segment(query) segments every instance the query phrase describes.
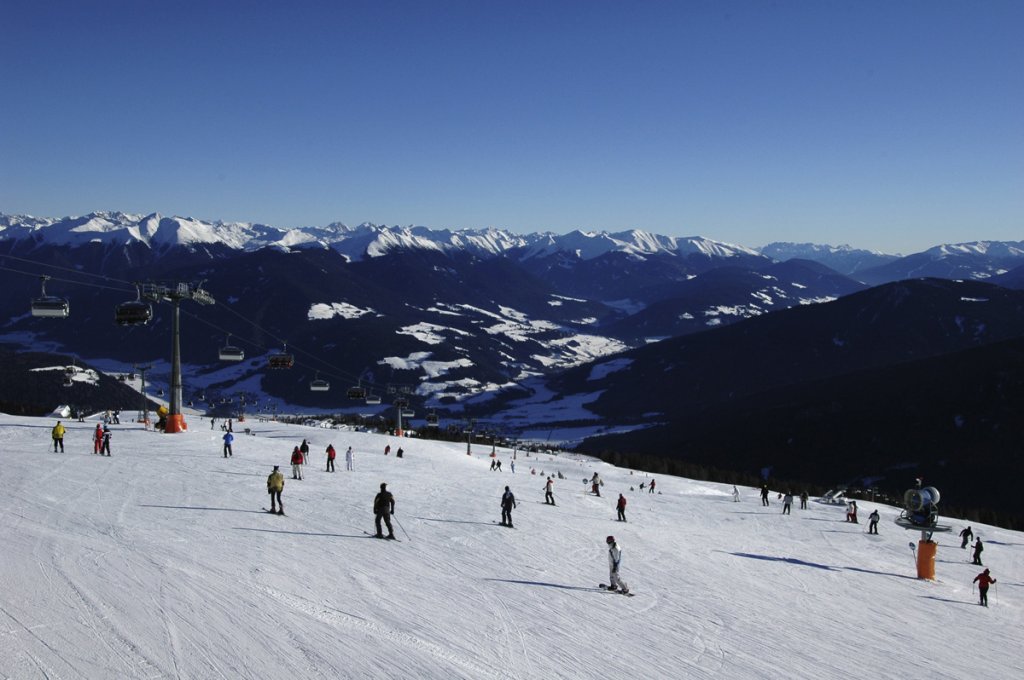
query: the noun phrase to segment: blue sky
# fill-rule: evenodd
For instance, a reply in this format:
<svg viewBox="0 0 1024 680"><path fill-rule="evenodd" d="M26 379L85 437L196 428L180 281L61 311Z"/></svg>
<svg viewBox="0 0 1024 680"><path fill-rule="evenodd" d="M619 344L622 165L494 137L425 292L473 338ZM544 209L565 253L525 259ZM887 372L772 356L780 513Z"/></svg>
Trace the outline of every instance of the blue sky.
<svg viewBox="0 0 1024 680"><path fill-rule="evenodd" d="M5 0L0 9L4 38L0 45L0 211L58 217L108 209L295 226L371 222L453 228L496 226L519 232L642 229L669 235L698 235L755 247L774 240L838 243L908 254L941 242L1024 238L1024 2L881 1L733 2L489 2L271 2L39 1Z"/></svg>

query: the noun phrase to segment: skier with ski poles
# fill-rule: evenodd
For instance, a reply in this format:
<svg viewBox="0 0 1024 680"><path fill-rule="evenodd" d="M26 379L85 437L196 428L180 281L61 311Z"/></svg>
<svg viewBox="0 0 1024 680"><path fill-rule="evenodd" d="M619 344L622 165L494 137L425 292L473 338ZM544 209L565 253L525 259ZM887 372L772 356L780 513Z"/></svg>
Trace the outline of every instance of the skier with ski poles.
<svg viewBox="0 0 1024 680"><path fill-rule="evenodd" d="M226 432L223 437L223 457L233 456L232 447L232 443L234 438L232 432Z"/></svg>
<svg viewBox="0 0 1024 680"><path fill-rule="evenodd" d="M326 472L334 472L334 463L336 455L336 452L333 446L333 444L329 444L326 450L327 459L327 463Z"/></svg>
<svg viewBox="0 0 1024 680"><path fill-rule="evenodd" d="M967 528L961 531L959 535L962 539L962 543L961 548L965 550L973 537L973 531L969 525Z"/></svg>
<svg viewBox="0 0 1024 680"><path fill-rule="evenodd" d="M550 475L547 479L545 486L545 503L548 504L555 505L553 493L553 481Z"/></svg>
<svg viewBox="0 0 1024 680"><path fill-rule="evenodd" d="M990 577L990 570L986 568L983 572L977 575L973 580L974 582L978 583L980 598L979 604L986 607L988 606L988 601L987 594L989 585L997 582L996 579Z"/></svg>
<svg viewBox="0 0 1024 680"><path fill-rule="evenodd" d="M878 531L877 527L880 517L877 509L874 509L872 513L868 516L869 522L868 533L877 535Z"/></svg>
<svg viewBox="0 0 1024 680"><path fill-rule="evenodd" d="M621 492L616 505L618 517L618 521L626 522L625 509L627 504L627 500Z"/></svg>
<svg viewBox="0 0 1024 680"><path fill-rule="evenodd" d="M65 428L59 420L53 428L51 434L54 447L54 453L58 453L58 446L61 453L65 452L64 451L63 439L65 434Z"/></svg>
<svg viewBox="0 0 1024 680"><path fill-rule="evenodd" d="M395 502L393 496L386 488L386 483L380 483L380 492L375 496L373 504L373 509L375 516L376 538L385 538L382 532L382 528L381 524L382 520L387 527L389 533L386 538L394 540L395 536L391 522L390 515L394 513Z"/></svg>

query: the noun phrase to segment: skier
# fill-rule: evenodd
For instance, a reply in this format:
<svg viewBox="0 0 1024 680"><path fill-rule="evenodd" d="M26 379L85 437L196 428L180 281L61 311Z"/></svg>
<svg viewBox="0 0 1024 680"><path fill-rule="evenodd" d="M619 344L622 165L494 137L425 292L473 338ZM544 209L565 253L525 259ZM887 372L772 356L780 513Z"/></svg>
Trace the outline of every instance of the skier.
<svg viewBox="0 0 1024 680"><path fill-rule="evenodd" d="M734 484L733 491L733 498L734 502L739 502L740 500L740 493L737 488Z"/></svg>
<svg viewBox="0 0 1024 680"><path fill-rule="evenodd" d="M52 437L54 448L54 453L58 452L58 446L62 454L64 451L63 440L65 432L65 428L60 421L58 421L52 430Z"/></svg>
<svg viewBox="0 0 1024 680"><path fill-rule="evenodd" d="M545 485L545 503L548 504L555 505L553 493L553 479L549 476Z"/></svg>
<svg viewBox="0 0 1024 680"><path fill-rule="evenodd" d="M869 523L868 534L878 534L877 526L880 518L880 516L877 509L874 509L872 513L869 516Z"/></svg>
<svg viewBox="0 0 1024 680"><path fill-rule="evenodd" d="M973 559L972 564L982 566L981 555L983 548L982 541L979 537L975 542L974 546Z"/></svg>
<svg viewBox="0 0 1024 680"><path fill-rule="evenodd" d="M625 514L625 510L627 503L627 501L623 494L620 493L617 503L616 508L617 506L618 521L626 522Z"/></svg>
<svg viewBox="0 0 1024 680"><path fill-rule="evenodd" d="M967 528L961 531L959 535L962 539L962 543L961 548L966 550L966 548L973 537L973 531L969 525Z"/></svg>
<svg viewBox="0 0 1024 680"><path fill-rule="evenodd" d="M501 463L500 459L496 459L496 463L497 471L501 471Z"/></svg>
<svg viewBox="0 0 1024 680"><path fill-rule="evenodd" d="M403 458L404 454L404 451L402 447L399 447L396 452L396 458ZM499 463L499 467L500 469L500 465Z"/></svg>
<svg viewBox="0 0 1024 680"><path fill-rule="evenodd" d="M334 472L334 461L336 456L336 452L333 446L333 444L329 444L326 450L327 459L327 463L326 472Z"/></svg>
<svg viewBox="0 0 1024 680"><path fill-rule="evenodd" d="M391 539L395 539L390 517L394 512L394 508L395 502L392 494L386 490L386 483L381 483L380 487L380 491L375 497L373 505L373 509L375 516L376 538L384 538L381 525L382 519L389 532L386 538Z"/></svg>
<svg viewBox="0 0 1024 680"><path fill-rule="evenodd" d="M801 493L800 498L800 509L804 510L807 509L808 494L806 490Z"/></svg>
<svg viewBox="0 0 1024 680"><path fill-rule="evenodd" d="M496 469L496 459L492 459L491 462L490 467L490 471L495 471Z"/></svg>
<svg viewBox="0 0 1024 680"><path fill-rule="evenodd" d="M103 429L101 424L98 422L96 428L94 432L94 449L93 454L100 454L102 449L103 441Z"/></svg>
<svg viewBox="0 0 1024 680"><path fill-rule="evenodd" d="M211 430L214 430L215 428L216 418L212 417L211 418L210 422L211 424Z"/></svg>
<svg viewBox="0 0 1024 680"><path fill-rule="evenodd" d="M514 495L510 490L509 486L505 486L505 490L502 496L500 505L502 513L501 525L511 528L513 527L511 516L512 509L516 507L516 503Z"/></svg>
<svg viewBox="0 0 1024 680"><path fill-rule="evenodd" d="M763 483L761 490L761 497L763 506L770 506L769 499L769 491L767 483Z"/></svg>
<svg viewBox="0 0 1024 680"><path fill-rule="evenodd" d="M224 434L223 439L224 444L223 449L223 457L233 456L232 447L233 438L233 434L229 431Z"/></svg>
<svg viewBox="0 0 1024 680"><path fill-rule="evenodd" d="M112 434L108 426L104 426L102 434L102 445L100 453L102 455L104 454L109 457L111 454L110 445L110 441Z"/></svg>
<svg viewBox="0 0 1024 680"><path fill-rule="evenodd" d="M997 583L996 579L991 578L990 574L990 570L986 568L983 572L977 575L973 580L979 584L980 599L979 604L986 607L988 606L987 592L990 584Z"/></svg>
<svg viewBox="0 0 1024 680"><path fill-rule="evenodd" d="M600 497L600 487L602 483L598 473L595 472L591 480L592 493L599 497Z"/></svg>
<svg viewBox="0 0 1024 680"><path fill-rule="evenodd" d="M791 514L791 508L793 500L792 492L787 492L783 499L783 507L782 514Z"/></svg>
<svg viewBox="0 0 1024 680"><path fill-rule="evenodd" d="M302 480L302 475L301 468L304 462L304 458L300 449L297 445L293 450L291 457L291 462L293 475L293 479Z"/></svg>
<svg viewBox="0 0 1024 680"><path fill-rule="evenodd" d="M648 492L652 494L655 493L655 489L656 481L652 479L649 486L649 490Z"/></svg>
<svg viewBox="0 0 1024 680"><path fill-rule="evenodd" d="M514 460L510 462L510 465L511 473L515 474L515 462Z"/></svg>
<svg viewBox="0 0 1024 680"><path fill-rule="evenodd" d="M349 446L346 452L346 468L349 472L353 470L354 454L351 446Z"/></svg>
<svg viewBox="0 0 1024 680"><path fill-rule="evenodd" d="M846 522L858 523L857 514L857 508L856 501L851 500L847 507Z"/></svg>
<svg viewBox="0 0 1024 680"><path fill-rule="evenodd" d="M391 445L386 445L385 449L384 450L384 454L385 456L389 455L391 447L389 446Z"/></svg>
<svg viewBox="0 0 1024 680"><path fill-rule="evenodd" d="M272 472L268 477L267 482L267 491L271 498L271 512L276 514L283 515L283 502L281 496L285 482L283 474L279 471L279 466L275 465Z"/></svg>
<svg viewBox="0 0 1024 680"><path fill-rule="evenodd" d="M309 456L309 445L306 439L303 440L299 448L302 455L302 462L303 466L308 460Z"/></svg>
<svg viewBox="0 0 1024 680"><path fill-rule="evenodd" d="M620 579L619 574L622 552L615 540L614 536L609 536L605 539L609 549L608 554L610 572L608 590L620 590L624 595L629 592L626 584Z"/></svg>

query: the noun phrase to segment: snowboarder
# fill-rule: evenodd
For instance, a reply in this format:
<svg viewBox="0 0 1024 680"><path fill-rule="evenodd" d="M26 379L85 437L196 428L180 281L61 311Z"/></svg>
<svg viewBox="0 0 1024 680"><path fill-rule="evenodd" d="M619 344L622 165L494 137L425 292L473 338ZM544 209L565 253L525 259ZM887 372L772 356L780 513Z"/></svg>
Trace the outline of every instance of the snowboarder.
<svg viewBox="0 0 1024 680"><path fill-rule="evenodd" d="M598 473L595 472L591 480L591 489L593 494L600 497L600 487L603 483L600 478Z"/></svg>
<svg viewBox="0 0 1024 680"><path fill-rule="evenodd" d="M740 500L740 493L737 488L735 484L733 487L733 494L732 492L734 502L739 502Z"/></svg>
<svg viewBox="0 0 1024 680"><path fill-rule="evenodd" d="M385 449L384 450L384 454L385 456L389 455L391 447L389 446L391 445L386 445Z"/></svg>
<svg viewBox="0 0 1024 680"><path fill-rule="evenodd" d="M761 490L761 497L763 506L770 506L769 499L769 491L767 483L763 483Z"/></svg>
<svg viewBox="0 0 1024 680"><path fill-rule="evenodd" d="M807 509L808 494L806 490L801 493L800 498L800 509L805 510Z"/></svg>
<svg viewBox="0 0 1024 680"><path fill-rule="evenodd" d="M285 482L283 474L279 471L279 466L275 465L272 472L268 477L267 482L267 491L271 498L271 512L276 514L283 515L283 502L281 496Z"/></svg>
<svg viewBox="0 0 1024 680"><path fill-rule="evenodd" d="M65 428L60 421L58 421L52 430L52 437L54 448L54 452L57 453L59 448L62 454L64 451L63 440L65 432Z"/></svg>
<svg viewBox="0 0 1024 680"><path fill-rule="evenodd" d="M223 439L224 444L223 447L223 457L233 456L232 447L233 438L233 434L229 431L224 434Z"/></svg>
<svg viewBox="0 0 1024 680"><path fill-rule="evenodd" d="M396 452L396 458L403 458L404 456L404 451L402 447L399 447ZM500 468L500 462L499 464L499 470Z"/></svg>
<svg viewBox="0 0 1024 680"><path fill-rule="evenodd" d="M102 455L104 454L109 457L111 455L110 442L112 434L108 426L104 426L102 434L102 444L100 454Z"/></svg>
<svg viewBox="0 0 1024 680"><path fill-rule="evenodd" d="M652 494L655 493L656 480L652 479L649 486L649 490L648 492Z"/></svg>
<svg viewBox="0 0 1024 680"><path fill-rule="evenodd" d="M626 584L620 579L619 572L621 562L622 552L615 539L614 536L609 536L605 539L609 549L608 551L609 565L610 572L608 590L619 590L624 594L629 592Z"/></svg>
<svg viewBox="0 0 1024 680"><path fill-rule="evenodd" d="M502 496L500 505L502 518L501 523L504 526L511 528L513 527L511 516L512 509L516 507L515 497L511 491L509 486L505 486L505 490Z"/></svg>
<svg viewBox="0 0 1024 680"><path fill-rule="evenodd" d="M878 530L877 527L880 517L877 509L874 509L872 513L869 516L869 523L868 534L878 534Z"/></svg>
<svg viewBox="0 0 1024 680"><path fill-rule="evenodd" d="M293 450L291 458L291 462L293 475L293 479L302 480L302 475L301 468L304 462L304 457L300 448L297 445Z"/></svg>
<svg viewBox="0 0 1024 680"><path fill-rule="evenodd" d="M857 514L857 508L856 501L851 500L847 507L846 522L858 523Z"/></svg>
<svg viewBox="0 0 1024 680"><path fill-rule="evenodd" d="M351 446L348 446L346 453L346 468L349 472L353 470L354 454Z"/></svg>
<svg viewBox="0 0 1024 680"><path fill-rule="evenodd" d="M990 574L990 570L986 568L983 572L977 575L973 580L979 584L980 599L979 604L986 607L988 606L987 592L990 584L997 583L996 579L991 578Z"/></svg>
<svg viewBox="0 0 1024 680"><path fill-rule="evenodd" d="M974 547L972 564L982 566L981 555L983 548L982 541L979 537L975 542Z"/></svg>
<svg viewBox="0 0 1024 680"><path fill-rule="evenodd" d="M782 514L791 514L791 508L793 500L793 495L788 491L783 498L783 505Z"/></svg>
<svg viewBox="0 0 1024 680"><path fill-rule="evenodd" d="M553 493L553 479L549 476L545 485L545 503L548 504L555 505Z"/></svg>
<svg viewBox="0 0 1024 680"><path fill-rule="evenodd" d="M303 466L308 460L309 456L309 445L306 439L303 439L299 449L302 454L302 462Z"/></svg>
<svg viewBox="0 0 1024 680"><path fill-rule="evenodd" d="M969 525L967 528L961 531L959 535L962 539L962 543L961 548L966 550L966 548L973 537L973 531Z"/></svg>
<svg viewBox="0 0 1024 680"><path fill-rule="evenodd" d="M98 422L96 428L94 432L94 449L93 454L100 454L102 449L103 441L103 429L101 424Z"/></svg>
<svg viewBox="0 0 1024 680"><path fill-rule="evenodd" d="M620 493L617 503L616 507L617 509L618 521L626 522L625 514L625 510L627 503L627 501L623 494Z"/></svg>
<svg viewBox="0 0 1024 680"><path fill-rule="evenodd" d="M329 444L326 450L327 459L327 463L326 472L334 472L334 463L336 455L336 452L333 446L333 444Z"/></svg>
<svg viewBox="0 0 1024 680"><path fill-rule="evenodd" d="M388 530L388 539L395 539L390 517L394 512L395 502L393 496L386 488L386 483L380 483L380 491L375 497L373 505L373 509L375 516L376 538L385 538L382 532L382 527L381 525L382 519Z"/></svg>

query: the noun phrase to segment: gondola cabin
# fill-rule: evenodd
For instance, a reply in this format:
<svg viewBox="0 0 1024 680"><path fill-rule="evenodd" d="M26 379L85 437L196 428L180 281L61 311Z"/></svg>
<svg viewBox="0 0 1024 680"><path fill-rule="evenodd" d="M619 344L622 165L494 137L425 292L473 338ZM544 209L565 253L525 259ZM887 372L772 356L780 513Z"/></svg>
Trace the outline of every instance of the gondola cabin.
<svg viewBox="0 0 1024 680"><path fill-rule="evenodd" d="M329 391L330 387L329 382L325 380L319 379L315 379L310 382L310 390L316 392L324 392Z"/></svg>
<svg viewBox="0 0 1024 680"><path fill-rule="evenodd" d="M151 305L140 300L134 300L119 304L115 309L115 320L118 325L125 326L145 325L152 319L153 313Z"/></svg>
<svg viewBox="0 0 1024 680"><path fill-rule="evenodd" d="M268 362L269 367L273 369L290 369L294 364L294 356L284 351L270 355Z"/></svg>
<svg viewBox="0 0 1024 680"><path fill-rule="evenodd" d="M434 427L438 426L439 419L436 413L432 412L425 417L426 424L429 426Z"/></svg>
<svg viewBox="0 0 1024 680"><path fill-rule="evenodd" d="M410 419L415 417L415 411L410 409L403 409L401 413L403 418Z"/></svg>
<svg viewBox="0 0 1024 680"><path fill-rule="evenodd" d="M353 386L348 389L347 394L349 399L359 400L367 398L367 394L366 389L359 386Z"/></svg>
<svg viewBox="0 0 1024 680"><path fill-rule="evenodd" d="M244 350L238 347L229 345L225 345L219 349L219 359L222 361L243 361L245 356Z"/></svg>
<svg viewBox="0 0 1024 680"><path fill-rule="evenodd" d="M54 296L45 296L47 297L36 298L31 301L31 315L38 317L63 318L69 317L69 303L66 299Z"/></svg>
<svg viewBox="0 0 1024 680"><path fill-rule="evenodd" d="M381 400L380 396L375 395L371 393L365 397L365 403L368 405L377 405L381 404Z"/></svg>

